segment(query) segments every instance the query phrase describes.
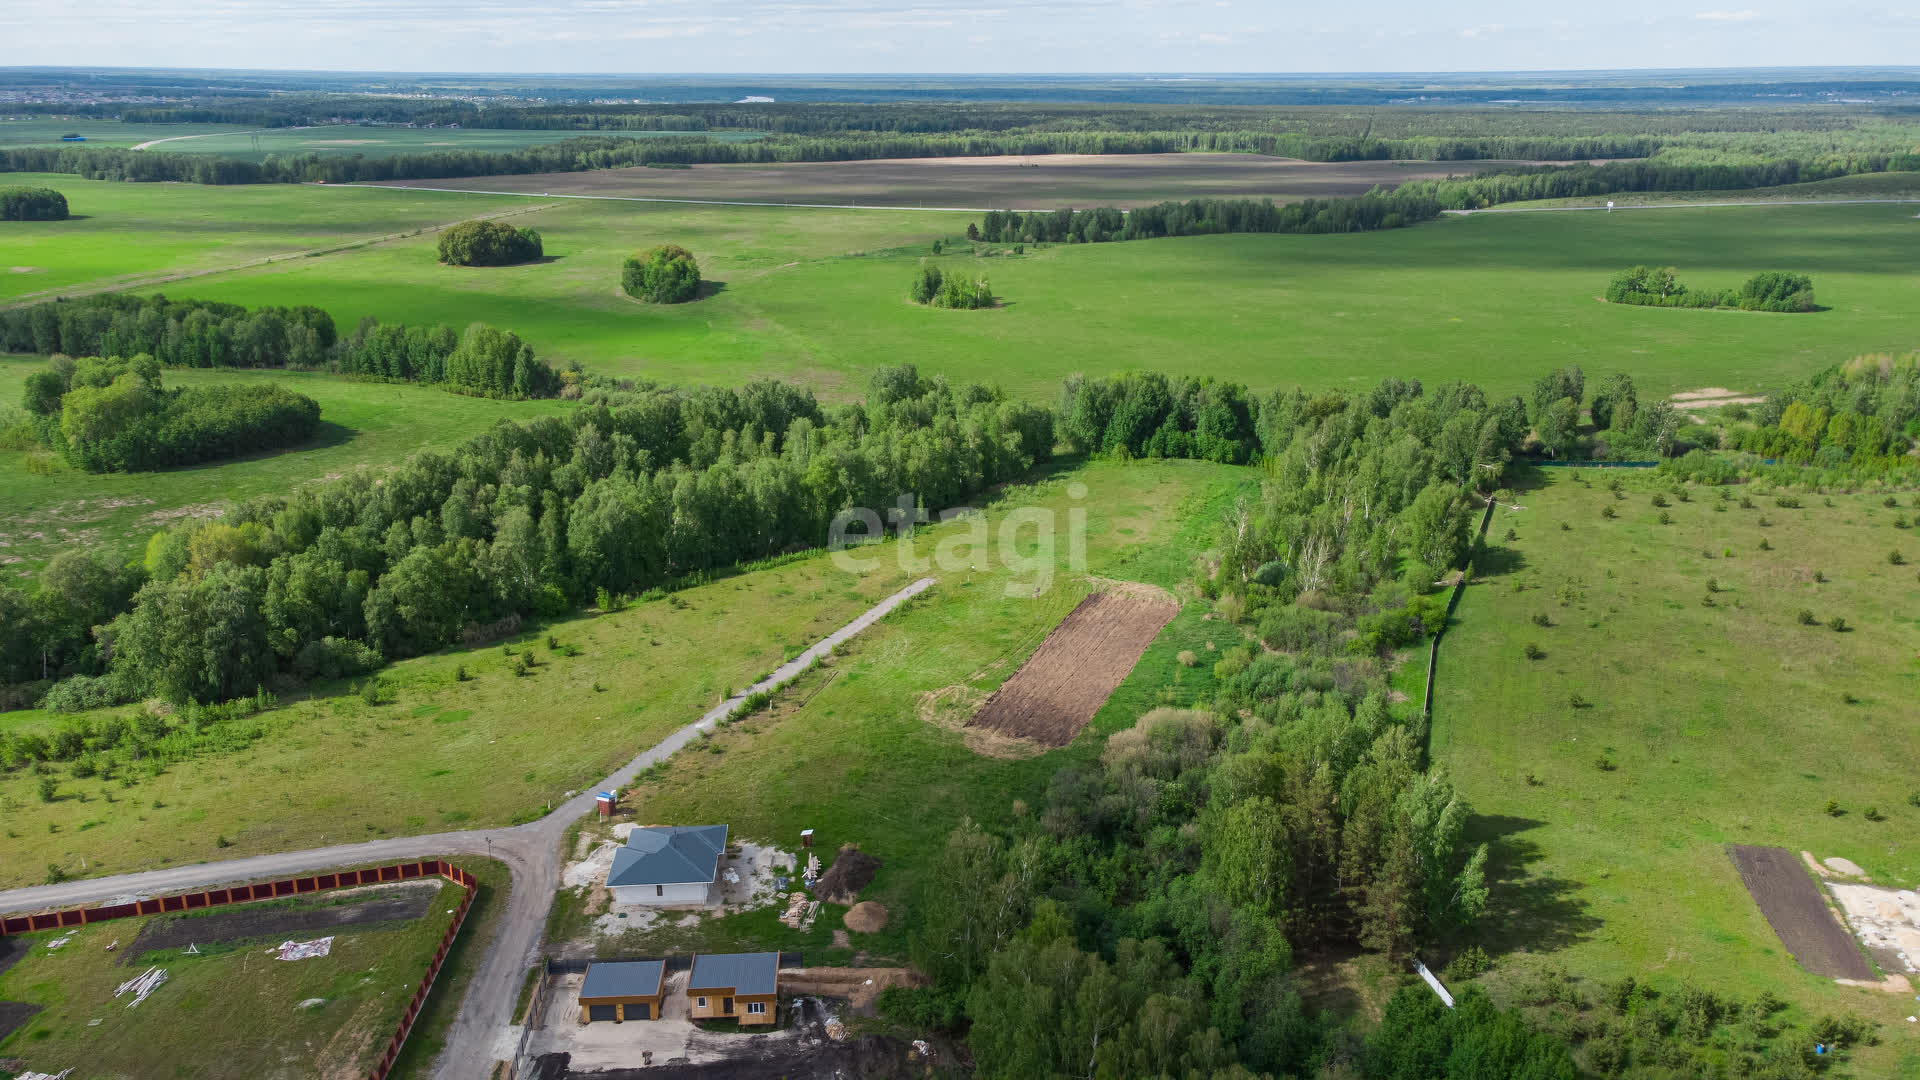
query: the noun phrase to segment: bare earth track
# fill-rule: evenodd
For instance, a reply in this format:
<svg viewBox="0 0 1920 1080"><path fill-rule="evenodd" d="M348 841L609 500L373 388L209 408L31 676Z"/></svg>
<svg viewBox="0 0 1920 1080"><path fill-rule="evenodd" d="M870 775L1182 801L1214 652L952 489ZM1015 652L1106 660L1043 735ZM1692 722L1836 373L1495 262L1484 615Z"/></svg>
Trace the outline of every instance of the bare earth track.
<svg viewBox="0 0 1920 1080"><path fill-rule="evenodd" d="M1827 977L1873 981L1876 977L1851 938L1827 906L1818 886L1813 882L1797 856L1784 848L1730 845L1727 850L1749 892L1789 953L1809 972Z"/></svg>
<svg viewBox="0 0 1920 1080"><path fill-rule="evenodd" d="M1179 603L1163 591L1143 586L1128 586L1094 593L1086 598L1050 633L1024 665L983 703L966 725L1056 748L1070 743L1131 670L1157 634L1178 613Z"/></svg>

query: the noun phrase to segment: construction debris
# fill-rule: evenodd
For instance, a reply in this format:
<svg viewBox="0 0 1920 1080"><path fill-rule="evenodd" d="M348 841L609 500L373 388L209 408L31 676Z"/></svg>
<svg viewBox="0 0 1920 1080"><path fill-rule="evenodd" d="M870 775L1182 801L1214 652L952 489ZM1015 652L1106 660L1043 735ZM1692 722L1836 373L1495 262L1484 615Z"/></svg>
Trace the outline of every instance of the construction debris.
<svg viewBox="0 0 1920 1080"><path fill-rule="evenodd" d="M815 922L821 905L821 901L808 901L798 924L797 929L804 931L810 930Z"/></svg>
<svg viewBox="0 0 1920 1080"><path fill-rule="evenodd" d="M811 890L820 877L821 871L821 865L817 855L809 854L803 874L803 883L807 889Z"/></svg>
<svg viewBox="0 0 1920 1080"><path fill-rule="evenodd" d="M62 946L72 939L74 932L69 933L47 943L47 948L50 950L56 949Z"/></svg>
<svg viewBox="0 0 1920 1080"><path fill-rule="evenodd" d="M930 1043L924 1040L919 1040L915 1039L912 1044L914 1053L918 1059L922 1059L931 1060L933 1055L932 1049Z"/></svg>
<svg viewBox="0 0 1920 1080"><path fill-rule="evenodd" d="M804 910L808 902L806 894L802 892L794 892L789 894L787 906L779 921L790 928L797 929L803 916Z"/></svg>
<svg viewBox="0 0 1920 1080"><path fill-rule="evenodd" d="M17 1080L65 1080L74 1071L72 1066L57 1074L50 1074L30 1071L19 1074Z"/></svg>
<svg viewBox="0 0 1920 1080"><path fill-rule="evenodd" d="M136 1007L151 993L168 978L165 968L151 967L141 975L121 984L113 994L117 998L131 992L136 996L128 1005L129 1009Z"/></svg>
<svg viewBox="0 0 1920 1080"><path fill-rule="evenodd" d="M333 936L303 942L285 941L276 949L276 958L282 960L296 960L329 956Z"/></svg>

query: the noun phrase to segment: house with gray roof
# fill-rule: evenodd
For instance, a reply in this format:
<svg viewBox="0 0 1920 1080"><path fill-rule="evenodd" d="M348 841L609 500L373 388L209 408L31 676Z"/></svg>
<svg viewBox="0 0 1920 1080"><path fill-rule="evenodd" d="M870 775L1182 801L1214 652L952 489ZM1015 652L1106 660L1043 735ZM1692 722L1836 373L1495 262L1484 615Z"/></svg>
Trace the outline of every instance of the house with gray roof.
<svg viewBox="0 0 1920 1080"><path fill-rule="evenodd" d="M727 844L727 825L634 827L623 846L615 853L606 883L617 904L667 906L712 904L720 861Z"/></svg>
<svg viewBox="0 0 1920 1080"><path fill-rule="evenodd" d="M665 963L659 960L625 962L594 962L589 965L578 996L581 1022L656 1019L660 1017L664 988Z"/></svg>
<svg viewBox="0 0 1920 1080"><path fill-rule="evenodd" d="M696 954L687 981L687 994L690 1000L690 1015L696 1019L735 1019L743 1026L770 1025L775 1022L779 958L778 952L736 954Z"/></svg>

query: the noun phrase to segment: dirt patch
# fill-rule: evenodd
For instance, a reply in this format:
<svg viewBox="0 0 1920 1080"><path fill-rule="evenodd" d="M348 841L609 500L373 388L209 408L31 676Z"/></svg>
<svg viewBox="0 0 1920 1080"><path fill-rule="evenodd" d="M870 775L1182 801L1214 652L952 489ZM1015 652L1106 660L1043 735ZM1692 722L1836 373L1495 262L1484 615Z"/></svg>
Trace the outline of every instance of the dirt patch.
<svg viewBox="0 0 1920 1080"><path fill-rule="evenodd" d="M1836 856L1824 860L1826 866L1832 871L1839 874L1870 881L1864 870L1850 860Z"/></svg>
<svg viewBox="0 0 1920 1080"><path fill-rule="evenodd" d="M16 963L25 957L30 947L28 943L17 938L0 938L0 974L3 974Z"/></svg>
<svg viewBox="0 0 1920 1080"><path fill-rule="evenodd" d="M875 933L885 928L888 916L885 906L876 901L866 901L854 905L844 914L843 923L849 931L861 933Z"/></svg>
<svg viewBox="0 0 1920 1080"><path fill-rule="evenodd" d="M918 704L920 720L951 731L959 732L968 749L983 756L1009 760L1031 758L1051 748L1033 740L970 726L968 722L988 696L962 683L923 693ZM974 679L984 678L989 672L1004 666L1004 660L995 660L986 670L973 674Z"/></svg>
<svg viewBox="0 0 1920 1080"><path fill-rule="evenodd" d="M1669 400L1675 409L1683 411L1707 409L1734 404L1759 404L1765 401L1765 396L1748 394L1717 387L1709 387L1673 394Z"/></svg>
<svg viewBox="0 0 1920 1080"><path fill-rule="evenodd" d="M1131 670L1157 634L1178 613L1179 603L1164 591L1143 586L1118 586L1087 596L1045 639L1027 661L968 719L966 727L1058 747L1070 743Z"/></svg>
<svg viewBox="0 0 1920 1080"><path fill-rule="evenodd" d="M10 272L18 274L40 272L42 268L34 266L11 266Z"/></svg>
<svg viewBox="0 0 1920 1080"><path fill-rule="evenodd" d="M1727 850L1749 892L1787 950L1805 970L1825 977L1871 981L1875 975L1827 905L1818 887L1790 850L1776 847L1729 845Z"/></svg>
<svg viewBox="0 0 1920 1080"><path fill-rule="evenodd" d="M891 986L913 986L922 984L925 980L910 968L896 967L832 967L783 969L780 973L780 989L783 994L844 999L855 1012L868 1013L881 991Z"/></svg>
<svg viewBox="0 0 1920 1080"><path fill-rule="evenodd" d="M1437 162L1385 161L1322 163L1238 153L1176 153L1172 154L991 156L768 164L718 164L671 170L636 167L584 172L391 181L401 186L623 197L902 207L1008 207L1026 209L1095 205L1142 206L1169 199L1270 197L1278 201L1360 195L1377 185L1509 169L1521 163L1509 161Z"/></svg>
<svg viewBox="0 0 1920 1080"><path fill-rule="evenodd" d="M208 503L154 511L143 516L142 521L157 523L166 523L186 519L193 519L197 520L214 518L222 515L224 511L224 504Z"/></svg>
<svg viewBox="0 0 1920 1080"><path fill-rule="evenodd" d="M42 1009L41 1005L22 1002L0 1001L0 1042L4 1041L12 1032L26 1024L30 1018Z"/></svg>
<svg viewBox="0 0 1920 1080"><path fill-rule="evenodd" d="M355 903L320 906L305 904L293 907L237 908L208 915L157 917L149 921L121 956L121 964L133 964L141 954L155 950L250 940L282 939L345 927L387 922L413 921L427 915L441 890L436 882L412 882L402 885L381 887L384 896Z"/></svg>
<svg viewBox="0 0 1920 1080"><path fill-rule="evenodd" d="M819 880L813 892L824 900L837 905L850 906L858 903L858 893L869 885L882 862L850 845L840 850L832 864Z"/></svg>
<svg viewBox="0 0 1920 1080"><path fill-rule="evenodd" d="M1900 890L1846 882L1833 882L1829 886L1857 937L1882 970L1891 973L1920 974L1920 895L1912 890Z"/></svg>

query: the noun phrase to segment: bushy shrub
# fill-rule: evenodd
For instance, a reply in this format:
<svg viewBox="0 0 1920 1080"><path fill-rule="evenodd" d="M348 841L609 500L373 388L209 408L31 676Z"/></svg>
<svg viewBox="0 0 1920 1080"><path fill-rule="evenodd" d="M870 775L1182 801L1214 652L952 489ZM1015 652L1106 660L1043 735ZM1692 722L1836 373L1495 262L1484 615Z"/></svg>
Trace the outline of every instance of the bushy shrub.
<svg viewBox="0 0 1920 1080"><path fill-rule="evenodd" d="M0 221L53 221L66 220L69 216L69 207L65 196L57 190L41 187L7 186L0 188Z"/></svg>
<svg viewBox="0 0 1920 1080"><path fill-rule="evenodd" d="M531 261L544 255L541 234L530 228L515 228L499 221L482 220L460 223L442 231L438 244L439 262L455 266L503 266Z"/></svg>
<svg viewBox="0 0 1920 1080"><path fill-rule="evenodd" d="M70 385L56 399L60 418L43 430L69 462L90 472L139 471L213 460L296 444L311 438L318 426L320 411L317 402L280 384L222 385L164 390L157 361L143 354L130 360L85 358L74 365ZM29 387L30 394L54 388L50 385ZM52 365L46 375L59 376Z"/></svg>
<svg viewBox="0 0 1920 1080"><path fill-rule="evenodd" d="M622 287L629 296L655 303L679 303L693 299L699 292L701 278L697 262L693 254L685 248L672 244L663 244L627 258L623 266Z"/></svg>
<svg viewBox="0 0 1920 1080"><path fill-rule="evenodd" d="M293 674L302 679L333 679L363 674L379 667L383 661L379 653L363 643L355 640L326 636L321 639L310 641L295 653L291 665Z"/></svg>
<svg viewBox="0 0 1920 1080"><path fill-rule="evenodd" d="M131 698L120 686L118 680L109 675L95 677L75 675L56 683L41 700L39 708L52 712L80 712L121 703Z"/></svg>

